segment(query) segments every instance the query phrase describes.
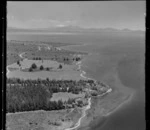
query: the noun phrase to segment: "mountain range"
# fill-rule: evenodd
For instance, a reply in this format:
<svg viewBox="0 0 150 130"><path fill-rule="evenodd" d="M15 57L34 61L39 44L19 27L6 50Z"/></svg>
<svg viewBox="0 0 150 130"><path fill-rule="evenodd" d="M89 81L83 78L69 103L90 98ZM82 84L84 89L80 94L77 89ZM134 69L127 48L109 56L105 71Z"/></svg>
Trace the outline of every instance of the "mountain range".
<svg viewBox="0 0 150 130"><path fill-rule="evenodd" d="M83 28L76 26L67 26L63 27L43 28L31 29L17 28L11 27L7 27L7 31L8 33L19 32L35 32L35 33L39 32L43 32L47 33L45 32L49 33L47 32L56 33L92 33L96 32L94 33L107 32L131 32L140 33L144 33L145 31L138 30L122 29L118 30L120 29L108 28Z"/></svg>

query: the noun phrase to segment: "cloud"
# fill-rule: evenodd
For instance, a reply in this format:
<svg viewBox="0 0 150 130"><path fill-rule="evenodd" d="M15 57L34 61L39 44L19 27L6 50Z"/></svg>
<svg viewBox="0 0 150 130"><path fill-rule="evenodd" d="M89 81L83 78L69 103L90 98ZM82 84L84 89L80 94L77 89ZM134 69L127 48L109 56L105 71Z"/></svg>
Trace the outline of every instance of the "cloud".
<svg viewBox="0 0 150 130"><path fill-rule="evenodd" d="M76 25L77 23L77 21L73 20L59 21L60 20L46 19L32 19L28 21L28 23L33 25L34 27L36 25L46 27L59 27L72 25Z"/></svg>
<svg viewBox="0 0 150 130"><path fill-rule="evenodd" d="M70 25L72 26L77 25L78 21L74 20L68 20L62 21L51 19L36 19L32 18L32 19L26 21L22 21L17 19L13 16L8 16L8 26L12 27L25 28L44 28L55 27L59 27L70 26Z"/></svg>
<svg viewBox="0 0 150 130"><path fill-rule="evenodd" d="M60 25L57 25L57 27L64 27L66 26L62 24L58 24Z"/></svg>

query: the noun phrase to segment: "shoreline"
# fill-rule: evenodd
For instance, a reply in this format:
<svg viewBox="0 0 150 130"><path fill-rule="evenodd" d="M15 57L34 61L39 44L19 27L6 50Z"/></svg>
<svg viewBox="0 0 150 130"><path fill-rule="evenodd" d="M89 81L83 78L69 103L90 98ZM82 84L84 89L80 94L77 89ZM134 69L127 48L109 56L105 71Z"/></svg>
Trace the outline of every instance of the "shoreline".
<svg viewBox="0 0 150 130"><path fill-rule="evenodd" d="M108 114L106 114L102 116L107 117L115 112L121 108L129 102L131 101L134 94L133 92L132 94L130 94L127 98L126 97L124 101L115 108L113 110L109 110L111 111L107 113ZM87 79L91 79L95 81L97 80L90 78L89 78L85 76L83 76L87 73L85 71L81 70L81 67L82 61L80 61L75 64L78 65L78 68L81 73L80 76L83 78ZM79 119L80 123L78 124L79 125L72 128L64 129L67 130L71 130L75 129L80 126L82 118L84 118L86 115L86 109L85 111L85 115ZM112 88L109 88L106 93L105 93L101 95L96 96L99 97L103 96L108 93L112 92ZM90 106L89 110L91 108Z"/></svg>
<svg viewBox="0 0 150 130"><path fill-rule="evenodd" d="M94 80L95 83L96 80L92 78L89 78L83 75L86 75L86 72L82 70L81 71L81 67L82 61L80 61L75 64L78 65L77 71L78 69L81 73L80 76L85 79L92 80Z"/></svg>
<svg viewBox="0 0 150 130"><path fill-rule="evenodd" d="M76 123L74 127L65 129L66 130L71 130L75 129L80 126L82 118L84 118L86 115L86 111L91 108L91 98L89 98L88 100L88 104L85 108L84 107L82 111L83 111L82 115L79 119L77 123Z"/></svg>
<svg viewBox="0 0 150 130"><path fill-rule="evenodd" d="M83 114L79 119L78 121L73 128L68 128L64 130L72 130L78 128L80 125L82 120L86 115L86 111L91 108L91 96L88 100L88 105L84 108L83 109L83 113L81 114ZM83 76L87 73L85 71L81 70L81 65L82 61L80 61L75 64L78 65L78 68L81 73L80 76L86 79L91 79L95 81L97 80L90 78L89 78L85 76ZM98 98L100 96L104 96L106 94L111 92L112 90L110 87L106 92L106 93L101 94L103 95L98 95Z"/></svg>
<svg viewBox="0 0 150 130"><path fill-rule="evenodd" d="M127 98L128 99L126 99L115 108L103 116L105 116L106 117L112 114L123 107L123 106L131 101L133 97L134 93L130 94Z"/></svg>

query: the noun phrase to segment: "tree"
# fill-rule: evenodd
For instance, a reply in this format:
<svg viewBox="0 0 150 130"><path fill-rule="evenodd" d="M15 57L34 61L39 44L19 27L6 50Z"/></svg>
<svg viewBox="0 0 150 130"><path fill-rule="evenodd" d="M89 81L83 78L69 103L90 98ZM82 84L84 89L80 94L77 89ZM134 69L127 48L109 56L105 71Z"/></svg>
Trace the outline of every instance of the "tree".
<svg viewBox="0 0 150 130"><path fill-rule="evenodd" d="M60 69L62 69L62 65L60 63L59 68Z"/></svg>
<svg viewBox="0 0 150 130"><path fill-rule="evenodd" d="M67 108L75 107L75 101L78 106L82 106L85 105L85 102L81 100L76 101L76 99L74 98L69 98L67 101L63 102L62 100L58 101L50 101L46 100L51 98L53 93L62 92L66 92L69 87L68 93L69 92L76 93L80 93L78 92L82 91L82 87L86 86L86 83L91 82L91 84L94 84L94 82L90 81L86 81L82 80L78 81L70 80L55 80L57 79L51 80L47 78L43 80L44 79L39 79L33 80L29 79L25 80L26 79L12 78L7 78L7 83L6 98L7 96L6 111L8 112L12 112L27 111L43 109L44 110L57 110L64 109L66 105ZM87 91L85 98L87 98L92 95L93 97L104 92L100 91L101 92L94 91L88 93ZM31 66L30 68L31 72L33 70Z"/></svg>
<svg viewBox="0 0 150 130"><path fill-rule="evenodd" d="M20 65L20 61L18 59L17 64Z"/></svg>
<svg viewBox="0 0 150 130"><path fill-rule="evenodd" d="M16 82L20 84L21 82L22 81L18 78Z"/></svg>
<svg viewBox="0 0 150 130"><path fill-rule="evenodd" d="M36 69L37 67L37 66L34 62L31 66L32 69Z"/></svg>
<svg viewBox="0 0 150 130"><path fill-rule="evenodd" d="M49 71L49 67L47 67L46 70Z"/></svg>
<svg viewBox="0 0 150 130"><path fill-rule="evenodd" d="M46 81L49 81L49 78L47 76Z"/></svg>
<svg viewBox="0 0 150 130"><path fill-rule="evenodd" d="M62 100L58 100L57 104L58 108L59 109L63 109L64 108Z"/></svg>
<svg viewBox="0 0 150 130"><path fill-rule="evenodd" d="M44 68L41 64L40 69L41 70L45 69Z"/></svg>
<svg viewBox="0 0 150 130"><path fill-rule="evenodd" d="M80 59L80 57L76 57L76 61L79 61Z"/></svg>
<svg viewBox="0 0 150 130"><path fill-rule="evenodd" d="M76 99L73 99L69 98L67 102L67 104L71 104L76 101L74 100Z"/></svg>
<svg viewBox="0 0 150 130"><path fill-rule="evenodd" d="M78 100L77 102L79 107L82 107L83 105L83 101L82 100Z"/></svg>

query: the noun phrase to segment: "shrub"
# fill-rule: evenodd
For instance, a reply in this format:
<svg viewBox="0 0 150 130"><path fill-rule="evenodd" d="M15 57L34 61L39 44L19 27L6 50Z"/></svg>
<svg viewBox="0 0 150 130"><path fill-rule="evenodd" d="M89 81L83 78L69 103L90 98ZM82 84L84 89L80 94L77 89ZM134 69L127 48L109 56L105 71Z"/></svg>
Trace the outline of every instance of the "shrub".
<svg viewBox="0 0 150 130"><path fill-rule="evenodd" d="M76 61L82 60L80 58L80 57L76 57Z"/></svg>
<svg viewBox="0 0 150 130"><path fill-rule="evenodd" d="M41 70L45 69L44 68L41 64L40 69Z"/></svg>
<svg viewBox="0 0 150 130"><path fill-rule="evenodd" d="M62 65L60 63L59 68L60 69L62 69Z"/></svg>
<svg viewBox="0 0 150 130"><path fill-rule="evenodd" d="M48 66L46 69L48 72L50 70Z"/></svg>
<svg viewBox="0 0 150 130"><path fill-rule="evenodd" d="M32 69L36 69L37 67L37 66L34 62L31 66Z"/></svg>
<svg viewBox="0 0 150 130"><path fill-rule="evenodd" d="M77 102L79 107L80 105L80 108L83 104L83 101L79 100Z"/></svg>
<svg viewBox="0 0 150 130"><path fill-rule="evenodd" d="M20 65L19 59L17 62L18 65Z"/></svg>

